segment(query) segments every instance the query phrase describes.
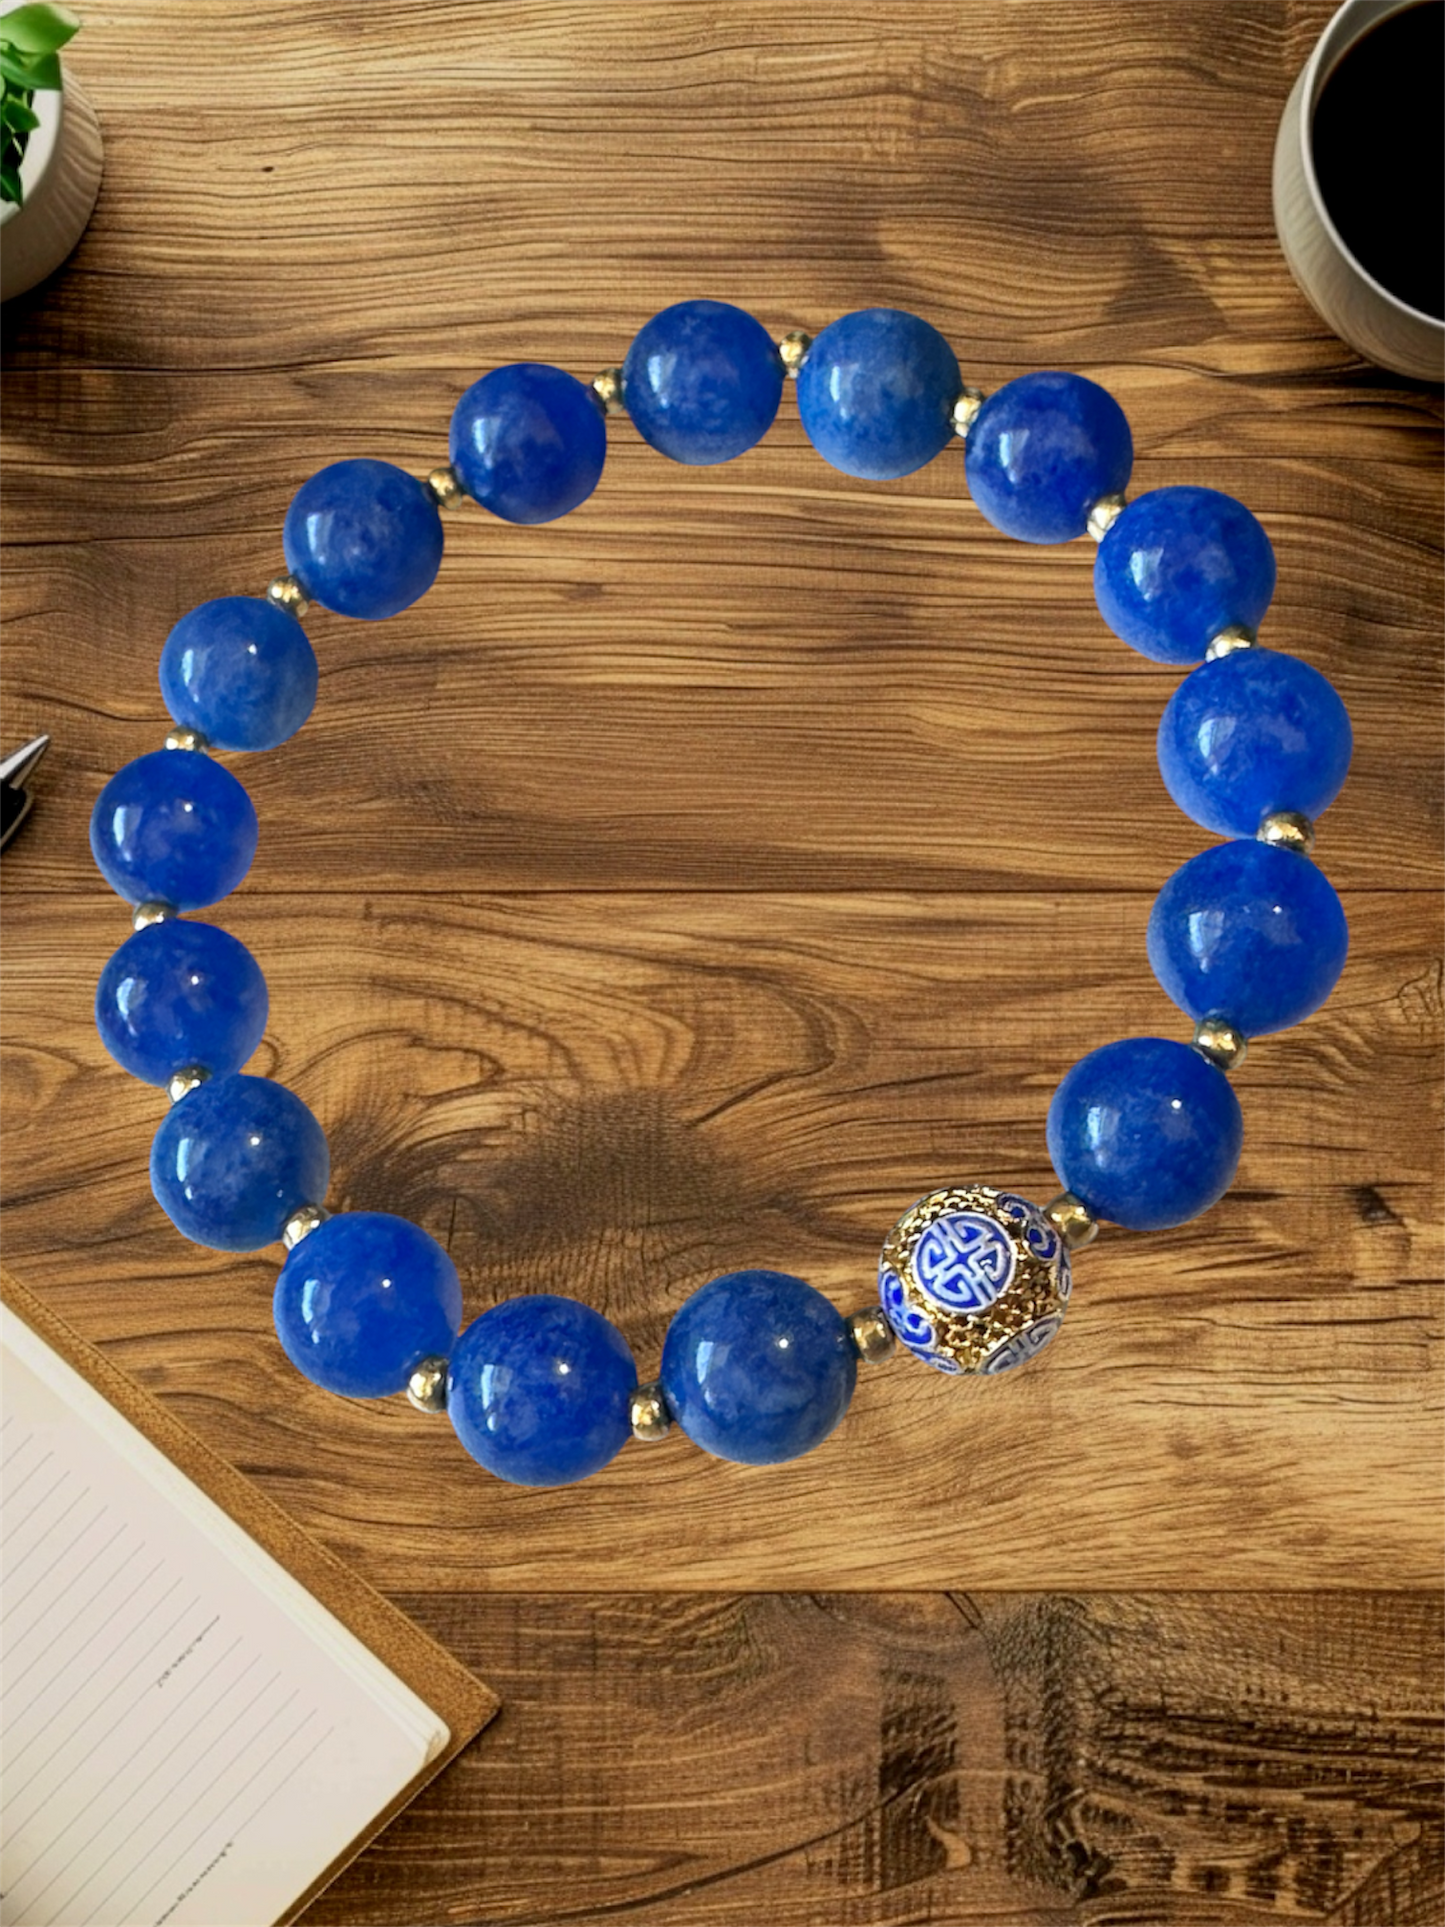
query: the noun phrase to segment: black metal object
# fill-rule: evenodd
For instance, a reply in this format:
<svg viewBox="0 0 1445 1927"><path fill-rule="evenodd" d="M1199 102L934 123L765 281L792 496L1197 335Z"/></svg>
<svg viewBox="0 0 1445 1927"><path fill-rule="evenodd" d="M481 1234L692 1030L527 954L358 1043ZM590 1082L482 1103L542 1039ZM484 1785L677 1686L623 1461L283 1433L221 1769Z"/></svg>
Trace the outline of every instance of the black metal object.
<svg viewBox="0 0 1445 1927"><path fill-rule="evenodd" d="M0 761L0 849L4 849L29 814L34 799L27 787L28 780L50 746L50 736L42 734Z"/></svg>

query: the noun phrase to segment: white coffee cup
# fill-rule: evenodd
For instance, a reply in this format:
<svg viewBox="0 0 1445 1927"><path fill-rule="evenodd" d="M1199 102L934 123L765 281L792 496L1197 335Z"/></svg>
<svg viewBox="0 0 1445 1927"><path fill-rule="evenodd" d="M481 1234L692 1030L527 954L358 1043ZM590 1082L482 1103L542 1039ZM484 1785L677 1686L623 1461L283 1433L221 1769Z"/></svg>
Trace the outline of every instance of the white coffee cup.
<svg viewBox="0 0 1445 1927"><path fill-rule="evenodd" d="M1273 205L1276 228L1287 263L1304 296L1331 329L1373 363L1430 383L1445 380L1445 322L1400 300L1369 273L1346 247L1324 204L1314 164L1311 134L1314 112L1326 82L1348 49L1380 22L1416 3L1412 0L1345 0L1324 30L1290 94L1277 135L1273 168Z"/></svg>

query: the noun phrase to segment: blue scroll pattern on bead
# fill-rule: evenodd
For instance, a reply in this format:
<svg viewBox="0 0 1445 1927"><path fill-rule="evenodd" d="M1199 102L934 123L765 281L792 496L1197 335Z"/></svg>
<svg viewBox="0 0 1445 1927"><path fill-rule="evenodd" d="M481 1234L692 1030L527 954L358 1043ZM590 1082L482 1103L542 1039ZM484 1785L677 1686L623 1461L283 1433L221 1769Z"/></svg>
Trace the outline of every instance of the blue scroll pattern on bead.
<svg viewBox="0 0 1445 1927"><path fill-rule="evenodd" d="M1001 1215L1020 1226L1028 1252L1050 1264L1063 1257L1058 1274L1059 1295L1067 1300L1071 1289L1071 1273L1059 1234L1043 1212L1029 1201L1010 1193L1000 1192L997 1197L997 1206Z"/></svg>
<svg viewBox="0 0 1445 1927"><path fill-rule="evenodd" d="M946 1375L963 1375L964 1367L947 1354L935 1348L925 1348L913 1347L914 1355L934 1369Z"/></svg>
<svg viewBox="0 0 1445 1927"><path fill-rule="evenodd" d="M911 1349L929 1348L934 1344L934 1332L931 1323L906 1297L902 1283L896 1272L885 1265L880 1267L879 1280L880 1301L891 1326L900 1340Z"/></svg>
<svg viewBox="0 0 1445 1927"><path fill-rule="evenodd" d="M995 1222L979 1214L959 1213L938 1219L920 1238L913 1255L913 1271L925 1295L944 1307L969 1313L984 1310L1005 1291L1015 1275L1016 1259L1013 1243Z"/></svg>
<svg viewBox="0 0 1445 1927"><path fill-rule="evenodd" d="M886 1317L899 1340L926 1364L951 1375L979 1371L1007 1345L1048 1318L1061 1320L1070 1296L1070 1265L1064 1239L1043 1210L1023 1197L979 1183L941 1189L918 1200L885 1237L879 1268L879 1293ZM1020 1345L1008 1356L1021 1362L1029 1353Z"/></svg>
<svg viewBox="0 0 1445 1927"><path fill-rule="evenodd" d="M1012 1369L1031 1360L1057 1334L1062 1324L1062 1316L1050 1315L1035 1321L991 1351L980 1368L982 1375L994 1375Z"/></svg>
<svg viewBox="0 0 1445 1927"><path fill-rule="evenodd" d="M934 1328L922 1312L908 1300L898 1274L885 1265L880 1268L879 1293L884 1312L901 1343L918 1358L938 1370L950 1375L959 1375L962 1369L956 1362L937 1350Z"/></svg>

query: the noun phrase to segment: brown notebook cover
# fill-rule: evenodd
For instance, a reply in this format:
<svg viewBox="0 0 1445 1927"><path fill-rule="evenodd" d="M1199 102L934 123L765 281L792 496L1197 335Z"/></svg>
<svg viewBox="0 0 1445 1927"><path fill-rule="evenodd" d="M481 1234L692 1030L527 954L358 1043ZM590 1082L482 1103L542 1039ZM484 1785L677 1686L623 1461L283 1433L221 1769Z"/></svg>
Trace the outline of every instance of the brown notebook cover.
<svg viewBox="0 0 1445 1927"><path fill-rule="evenodd" d="M493 1691L307 1533L276 1504L187 1429L163 1406L0 1266L0 1299L121 1413L437 1713L450 1728L451 1740L294 1901L276 1927L294 1922L333 1879L460 1752L500 1708Z"/></svg>

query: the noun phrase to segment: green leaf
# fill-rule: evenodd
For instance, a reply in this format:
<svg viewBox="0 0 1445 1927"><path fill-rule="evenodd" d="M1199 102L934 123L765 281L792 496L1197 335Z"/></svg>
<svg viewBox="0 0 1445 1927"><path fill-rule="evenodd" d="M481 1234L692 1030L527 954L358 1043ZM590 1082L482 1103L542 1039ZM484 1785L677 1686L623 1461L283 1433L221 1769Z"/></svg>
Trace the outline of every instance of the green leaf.
<svg viewBox="0 0 1445 1927"><path fill-rule="evenodd" d="M0 19L0 38L26 54L50 54L67 44L80 27L80 21L65 8L57 5L36 3L21 6Z"/></svg>
<svg viewBox="0 0 1445 1927"><path fill-rule="evenodd" d="M0 123L5 127L24 132L32 131L39 126L39 118L20 96L7 96L0 105Z"/></svg>
<svg viewBox="0 0 1445 1927"><path fill-rule="evenodd" d="M0 74L21 88L35 90L60 90L62 84L59 57L53 53L30 56L22 59L6 49L4 43L0 40Z"/></svg>
<svg viewBox="0 0 1445 1927"><path fill-rule="evenodd" d="M23 205L23 191L19 170L13 166L3 165L0 169L0 201L11 203L17 205Z"/></svg>

